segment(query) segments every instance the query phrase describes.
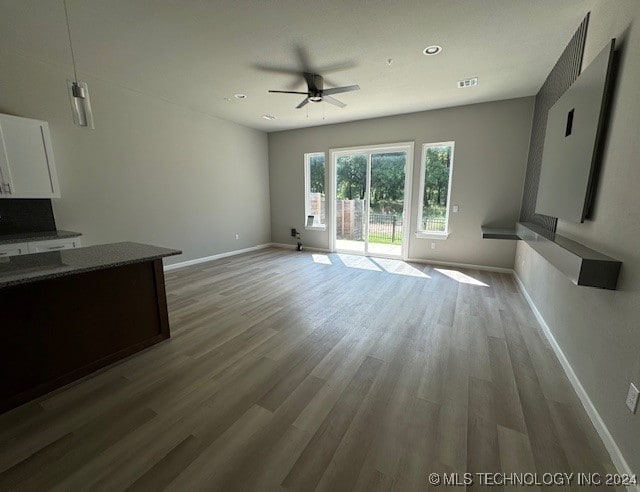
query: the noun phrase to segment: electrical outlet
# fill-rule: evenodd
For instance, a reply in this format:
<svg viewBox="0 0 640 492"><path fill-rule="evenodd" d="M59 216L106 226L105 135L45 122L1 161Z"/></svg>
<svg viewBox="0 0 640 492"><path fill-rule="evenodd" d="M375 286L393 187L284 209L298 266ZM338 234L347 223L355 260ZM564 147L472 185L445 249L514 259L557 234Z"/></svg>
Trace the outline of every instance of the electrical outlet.
<svg viewBox="0 0 640 492"><path fill-rule="evenodd" d="M435 249L434 250L436 249L436 244L435 242L431 242L431 249Z"/></svg>
<svg viewBox="0 0 640 492"><path fill-rule="evenodd" d="M626 400L626 404L632 413L635 413L637 408L638 400L640 393L637 387L631 382Z"/></svg>
<svg viewBox="0 0 640 492"><path fill-rule="evenodd" d="M238 233L236 233L235 236L235 240L239 240L240 237Z"/></svg>

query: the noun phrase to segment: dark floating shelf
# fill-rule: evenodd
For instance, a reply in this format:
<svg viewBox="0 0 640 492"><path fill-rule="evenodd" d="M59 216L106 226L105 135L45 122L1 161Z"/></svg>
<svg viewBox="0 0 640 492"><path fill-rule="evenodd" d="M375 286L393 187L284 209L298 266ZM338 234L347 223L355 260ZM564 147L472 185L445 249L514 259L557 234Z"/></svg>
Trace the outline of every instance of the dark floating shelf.
<svg viewBox="0 0 640 492"><path fill-rule="evenodd" d="M482 232L482 237L485 239L497 239L516 240L520 239L515 229L494 228L482 226L481 228Z"/></svg>
<svg viewBox="0 0 640 492"><path fill-rule="evenodd" d="M551 232L535 224L528 223L517 223L515 230L482 227L482 237L489 239L519 239L524 241L570 279L575 285L615 290L617 283L621 262L589 248L581 244L560 235Z"/></svg>

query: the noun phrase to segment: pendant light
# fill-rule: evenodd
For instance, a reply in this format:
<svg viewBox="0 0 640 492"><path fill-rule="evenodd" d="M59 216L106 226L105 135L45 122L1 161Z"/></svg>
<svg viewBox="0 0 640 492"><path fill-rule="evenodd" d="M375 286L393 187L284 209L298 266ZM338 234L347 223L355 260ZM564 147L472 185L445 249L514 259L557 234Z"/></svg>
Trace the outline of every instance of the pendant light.
<svg viewBox="0 0 640 492"><path fill-rule="evenodd" d="M78 126L94 129L94 126L87 83L78 81L77 71L69 18L67 5L67 1L63 0L67 28L73 68L74 74L74 79L67 82L71 103L73 119L74 123Z"/></svg>

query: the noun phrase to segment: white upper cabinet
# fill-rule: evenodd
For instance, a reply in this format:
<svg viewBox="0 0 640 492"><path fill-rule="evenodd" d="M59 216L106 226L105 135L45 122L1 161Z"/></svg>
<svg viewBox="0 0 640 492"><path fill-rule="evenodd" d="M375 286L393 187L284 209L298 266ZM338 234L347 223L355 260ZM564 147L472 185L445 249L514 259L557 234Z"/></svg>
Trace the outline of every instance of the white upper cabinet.
<svg viewBox="0 0 640 492"><path fill-rule="evenodd" d="M60 194L48 123L44 121L0 114L0 198L59 198Z"/></svg>

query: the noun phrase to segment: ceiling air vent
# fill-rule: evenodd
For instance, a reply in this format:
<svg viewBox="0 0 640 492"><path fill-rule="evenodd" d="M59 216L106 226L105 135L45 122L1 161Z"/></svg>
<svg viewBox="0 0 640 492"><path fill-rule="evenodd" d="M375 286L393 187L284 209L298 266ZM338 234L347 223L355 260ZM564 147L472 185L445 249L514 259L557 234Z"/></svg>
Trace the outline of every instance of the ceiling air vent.
<svg viewBox="0 0 640 492"><path fill-rule="evenodd" d="M464 88L473 87L477 85L478 83L478 77L474 77L467 79L459 80L457 84L458 88Z"/></svg>

